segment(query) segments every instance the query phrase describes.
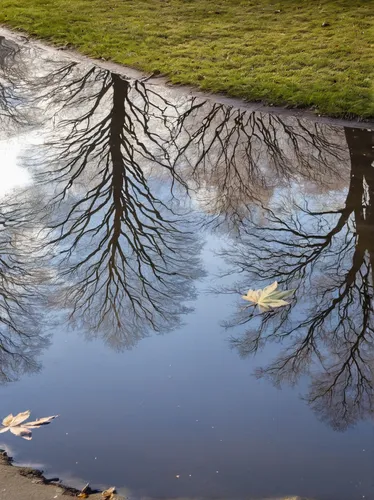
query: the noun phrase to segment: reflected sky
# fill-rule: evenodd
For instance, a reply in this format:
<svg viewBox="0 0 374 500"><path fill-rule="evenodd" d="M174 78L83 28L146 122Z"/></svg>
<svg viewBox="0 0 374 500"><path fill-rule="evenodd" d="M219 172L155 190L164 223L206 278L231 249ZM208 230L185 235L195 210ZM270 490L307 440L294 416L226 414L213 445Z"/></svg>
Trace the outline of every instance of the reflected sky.
<svg viewBox="0 0 374 500"><path fill-rule="evenodd" d="M2 159L1 172L1 177L0 196L7 194L16 188L25 187L30 180L30 176L27 171L21 167L18 162L18 158L22 149L22 143L20 139L16 138L14 139L5 141L5 140L0 141L0 154Z"/></svg>
<svg viewBox="0 0 374 500"><path fill-rule="evenodd" d="M28 443L5 436L19 460L43 462L48 474L125 487L131 497L265 498L297 495L324 500L349 500L373 496L373 339L372 214L374 142L372 131L249 111L177 93L151 82L132 80L96 67L52 59L48 53L2 42L0 108L3 114L0 149L2 153L0 204L0 351L0 392L4 414L30 409L36 415L59 413L62 418ZM282 288L296 288L291 306L262 315L244 308L239 296L250 288L263 287L276 279Z"/></svg>

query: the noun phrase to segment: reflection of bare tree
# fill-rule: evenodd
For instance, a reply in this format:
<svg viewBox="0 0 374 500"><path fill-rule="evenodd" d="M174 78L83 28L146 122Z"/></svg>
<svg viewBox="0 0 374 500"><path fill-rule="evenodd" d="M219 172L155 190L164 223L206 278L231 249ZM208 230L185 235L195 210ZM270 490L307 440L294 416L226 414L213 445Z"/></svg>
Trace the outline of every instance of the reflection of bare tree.
<svg viewBox="0 0 374 500"><path fill-rule="evenodd" d="M338 428L343 428L360 419L372 415L374 410L373 289L374 224L372 201L374 195L373 156L373 133L365 130L346 129L345 133L351 160L350 184L344 199L336 207L324 208L326 201L324 196L319 197L318 205L312 206L297 196L292 202L286 200L266 212L267 223L262 227L250 221L241 242L224 254L235 270L244 273L259 283L278 280L284 288L296 288L295 299L290 307L264 314L261 318L241 308L230 325L247 324L251 325L243 337L233 342L243 356L255 352L264 344L271 341L283 341L286 347L274 361L259 373L267 376L277 383L287 380L295 382L301 374L312 371L312 383L307 398L312 407L325 419Z"/></svg>
<svg viewBox="0 0 374 500"><path fill-rule="evenodd" d="M313 270L314 290L322 290L307 318L325 308L327 312L341 286L336 280L343 277L349 253L355 245L363 245L365 230L352 232L352 224L360 221L349 200L356 206L356 191L351 187L344 209L329 211L299 205L297 211L290 201L281 211L265 210L270 225L255 223L261 210L295 185L325 193L341 189L349 173L344 137L340 129L289 117L278 117L236 109L195 99L176 104L159 94L156 87L139 82L130 82L118 75L95 68L83 69L75 63L50 63L44 72L34 76L32 87L34 103L48 104L48 116L59 110L48 142L29 163L45 199L39 222L50 228L48 242L56 251L54 260L58 274L58 303L69 310L71 319L87 327L90 335L103 335L115 348L131 347L151 329L164 331L176 325L186 309L184 302L193 296L193 280L201 274L197 257L200 248L182 200L182 193L194 191L198 201L219 223L223 221L243 232L242 243L227 255L245 273L250 262L253 274L266 280L278 278L287 286L297 286L298 308L308 308L302 297ZM337 316L338 305L314 326L304 322L293 331L296 315L289 309L267 315L261 324L259 336L246 338L248 351L268 337L269 328L275 326L271 338L299 339L307 329L315 330L292 360L299 374L313 356L325 361L314 340L318 336L330 348L331 339L340 337L341 324L329 325L335 333L328 336L326 324ZM354 302L358 299L349 292L345 296ZM341 257L336 268L334 259L337 252ZM347 139L352 152L353 144L347 131Z"/></svg>
<svg viewBox="0 0 374 500"><path fill-rule="evenodd" d="M342 176L340 165L345 163L346 156L341 129L292 117L285 117L242 110L218 104L193 100L185 111L179 115L176 131L178 139L178 152L176 163L182 165L190 180L194 182L199 191L197 197L201 206L214 217L217 224L225 222L239 230L241 221L260 205L266 205L276 190L298 180L302 182L306 180L310 184L323 182L330 190Z"/></svg>
<svg viewBox="0 0 374 500"><path fill-rule="evenodd" d="M46 275L42 268L42 254L35 255L36 244L30 226L30 206L21 206L11 199L1 199L0 204L0 383L7 382L16 379L21 373L37 371L40 366L36 358L48 343L48 337L40 334L41 314L44 303L43 297ZM23 75L22 61L18 45L0 36L0 113L1 129L7 133L15 127L19 128L28 124L21 100L16 90Z"/></svg>
<svg viewBox="0 0 374 500"><path fill-rule="evenodd" d="M20 57L20 49L17 44L0 36L0 114L1 128L7 131L12 126L27 125L26 113L21 108L21 103L16 91L17 81L22 78L22 63Z"/></svg>
<svg viewBox="0 0 374 500"><path fill-rule="evenodd" d="M0 383L14 380L20 373L37 371L40 366L36 358L48 344L48 336L40 334L42 312L45 306L44 291L47 275L42 266L43 255L35 252L36 246L31 233L28 217L29 206L21 208L14 203L5 200L0 206Z"/></svg>
<svg viewBox="0 0 374 500"><path fill-rule="evenodd" d="M73 69L66 74L70 77L57 90L59 105L63 104L64 120L56 126L54 134L39 158L32 159L36 178L42 185L45 181L47 219L51 232L52 243L56 246L56 263L60 272L62 290L59 302L69 309L72 320L88 328L90 335L104 335L108 342L118 348L133 346L152 329L161 333L178 325L181 315L190 310L183 304L194 296L193 280L202 274L198 261L200 245L187 220L187 212L182 210L173 199L176 185L183 186L183 182L174 169L165 146L170 133L167 117L169 103L139 81L131 84L118 75L93 68L83 75ZM151 172L155 165L167 174L170 188L165 188Z"/></svg>
<svg viewBox="0 0 374 500"><path fill-rule="evenodd" d="M20 51L19 47L15 43L8 40L3 36L0 36L0 66L2 69L5 68L14 61L16 56Z"/></svg>

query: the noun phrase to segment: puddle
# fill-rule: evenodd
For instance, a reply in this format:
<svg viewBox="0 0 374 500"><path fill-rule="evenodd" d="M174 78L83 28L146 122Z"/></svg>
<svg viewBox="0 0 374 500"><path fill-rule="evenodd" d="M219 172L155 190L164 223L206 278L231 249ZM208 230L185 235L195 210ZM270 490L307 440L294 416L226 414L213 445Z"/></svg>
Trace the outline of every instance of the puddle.
<svg viewBox="0 0 374 500"><path fill-rule="evenodd" d="M131 79L92 65L72 62L62 55L0 38L1 185L0 189L1 307L0 394L2 416L30 409L34 416L60 414L60 418L25 442L7 433L1 439L24 462L43 463L47 474L125 488L132 498L214 498L237 499L303 497L324 500L374 499L373 352L374 133L368 128L246 110L183 93L151 82ZM296 290L288 306L261 313L240 298L251 288L262 288L276 280L281 290Z"/></svg>

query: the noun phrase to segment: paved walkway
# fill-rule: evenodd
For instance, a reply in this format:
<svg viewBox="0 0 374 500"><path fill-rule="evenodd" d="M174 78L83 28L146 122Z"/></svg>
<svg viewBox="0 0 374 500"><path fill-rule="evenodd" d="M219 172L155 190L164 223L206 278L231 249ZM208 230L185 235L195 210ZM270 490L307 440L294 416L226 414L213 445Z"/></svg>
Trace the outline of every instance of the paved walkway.
<svg viewBox="0 0 374 500"><path fill-rule="evenodd" d="M50 484L43 484L43 478L36 472L31 469L18 467L10 465L6 456L0 455L0 500L50 500L61 499L66 500L70 497L75 498L73 493L69 494L66 490L58 486ZM103 500L101 494L89 495L89 500ZM115 495L116 500L123 500L123 497Z"/></svg>

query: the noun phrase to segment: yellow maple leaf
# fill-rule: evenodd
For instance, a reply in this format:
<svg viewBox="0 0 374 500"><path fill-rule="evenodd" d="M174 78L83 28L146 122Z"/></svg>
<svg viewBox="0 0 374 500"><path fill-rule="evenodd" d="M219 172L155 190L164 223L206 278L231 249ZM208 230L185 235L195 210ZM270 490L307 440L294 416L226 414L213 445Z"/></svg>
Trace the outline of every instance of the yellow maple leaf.
<svg viewBox="0 0 374 500"><path fill-rule="evenodd" d="M247 294L242 296L243 299L253 303L259 307L260 312L266 312L272 309L284 306L289 305L289 303L283 299L290 297L296 290L276 291L278 284L276 281L274 283L268 286L263 289L253 290L249 290Z"/></svg>

